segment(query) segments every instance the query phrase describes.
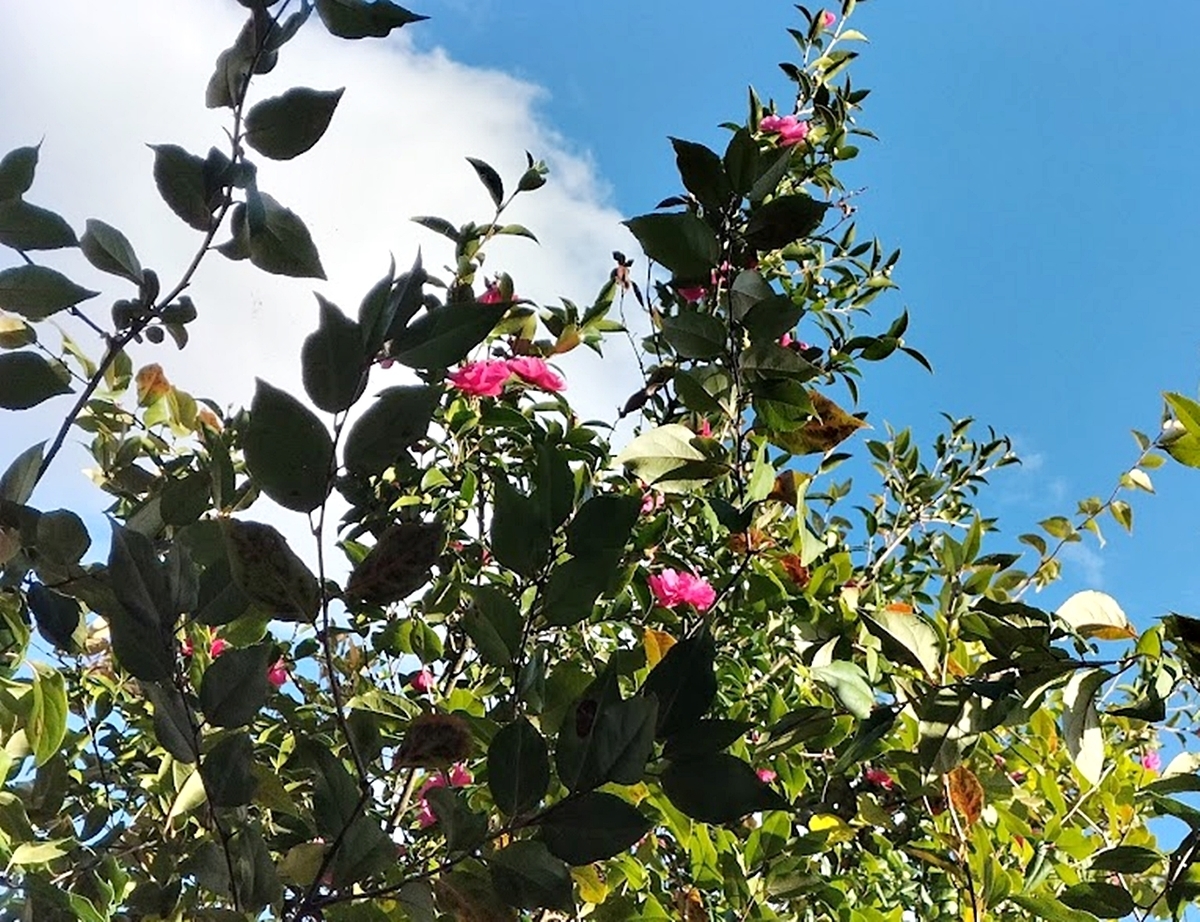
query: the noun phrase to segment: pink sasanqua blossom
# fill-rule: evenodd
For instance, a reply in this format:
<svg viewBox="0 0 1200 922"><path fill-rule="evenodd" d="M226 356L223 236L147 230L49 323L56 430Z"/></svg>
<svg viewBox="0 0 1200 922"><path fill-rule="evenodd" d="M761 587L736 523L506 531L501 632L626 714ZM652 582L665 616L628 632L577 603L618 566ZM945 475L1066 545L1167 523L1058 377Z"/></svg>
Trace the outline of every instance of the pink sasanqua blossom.
<svg viewBox="0 0 1200 922"><path fill-rule="evenodd" d="M425 829L437 823L437 818L427 800L428 793L437 788L448 787L463 787L473 783L473 775L460 763L456 763L445 773L438 772L427 779L418 792L419 808L416 819L419 827Z"/></svg>
<svg viewBox="0 0 1200 922"><path fill-rule="evenodd" d="M460 391L470 396L487 397L499 396L513 373L507 361L499 360L484 360L463 365L449 375L450 382Z"/></svg>
<svg viewBox="0 0 1200 922"><path fill-rule="evenodd" d="M760 121L760 131L779 135L781 146L786 147L801 143L805 140L809 132L809 122L798 119L795 115L782 116L770 115L763 117Z"/></svg>
<svg viewBox="0 0 1200 922"><path fill-rule="evenodd" d="M827 10L822 10L819 15L823 28L828 29L832 28L837 23L837 15L831 11Z"/></svg>
<svg viewBox="0 0 1200 922"><path fill-rule="evenodd" d="M777 773L771 769L765 768L761 768L756 771L757 778L765 784L773 783L777 778Z"/></svg>
<svg viewBox="0 0 1200 922"><path fill-rule="evenodd" d="M423 694L428 692L435 686L435 679L431 671L427 668L423 668L411 678L410 685L418 692Z"/></svg>
<svg viewBox="0 0 1200 922"><path fill-rule="evenodd" d="M703 578L691 573L681 572L668 568L658 574L650 576L648 580L649 587L658 604L666 608L673 608L683 605L690 605L700 611L705 611L715 603L716 593L712 586Z"/></svg>
<svg viewBox="0 0 1200 922"><path fill-rule="evenodd" d="M289 673L284 659L280 658L268 668L267 679L272 686L278 688L285 684L289 679Z"/></svg>
<svg viewBox="0 0 1200 922"><path fill-rule="evenodd" d="M534 356L524 356L508 360L506 364L509 370L527 384L548 392L556 393L565 389L566 385L562 377L549 368L544 359Z"/></svg>

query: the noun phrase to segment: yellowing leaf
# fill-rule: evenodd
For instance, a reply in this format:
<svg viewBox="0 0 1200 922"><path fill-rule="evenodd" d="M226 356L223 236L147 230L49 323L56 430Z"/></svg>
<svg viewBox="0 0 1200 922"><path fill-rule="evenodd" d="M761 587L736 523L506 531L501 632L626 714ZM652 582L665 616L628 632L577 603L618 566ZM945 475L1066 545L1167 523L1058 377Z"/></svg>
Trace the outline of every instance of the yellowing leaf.
<svg viewBox="0 0 1200 922"><path fill-rule="evenodd" d="M826 842L830 844L844 843L853 840L856 834L855 829L848 823L834 814L816 814L808 821L809 830L813 833L824 833Z"/></svg>
<svg viewBox="0 0 1200 922"><path fill-rule="evenodd" d="M848 413L827 397L811 389L808 393L815 415L798 429L790 432L772 432L770 438L782 447L796 454L804 454L828 452L859 430L868 427L866 423Z"/></svg>
<svg viewBox="0 0 1200 922"><path fill-rule="evenodd" d="M1123 610L1111 596L1095 590L1085 590L1072 595L1057 611L1057 615L1083 637L1094 637L1105 640L1121 640L1136 637L1136 633Z"/></svg>
<svg viewBox="0 0 1200 922"><path fill-rule="evenodd" d="M587 903L596 905L604 902L608 894L608 886L600 876L595 863L571 868L571 875L579 889L579 895Z"/></svg>
<svg viewBox="0 0 1200 922"><path fill-rule="evenodd" d="M644 643L648 666L653 669L667 652L676 642L675 638L667 633L648 628L644 631Z"/></svg>
<svg viewBox="0 0 1200 922"><path fill-rule="evenodd" d="M964 765L959 765L946 775L949 798L954 808L965 821L967 825L973 825L980 817L984 801L984 790L978 779L971 770Z"/></svg>
<svg viewBox="0 0 1200 922"><path fill-rule="evenodd" d="M185 816L206 801L206 793L202 777L198 770L193 770L180 787L167 816L168 825L175 817Z"/></svg>
<svg viewBox="0 0 1200 922"><path fill-rule="evenodd" d="M137 371L135 379L139 406L148 406L166 394L171 390L171 386L161 366L157 364L150 364Z"/></svg>

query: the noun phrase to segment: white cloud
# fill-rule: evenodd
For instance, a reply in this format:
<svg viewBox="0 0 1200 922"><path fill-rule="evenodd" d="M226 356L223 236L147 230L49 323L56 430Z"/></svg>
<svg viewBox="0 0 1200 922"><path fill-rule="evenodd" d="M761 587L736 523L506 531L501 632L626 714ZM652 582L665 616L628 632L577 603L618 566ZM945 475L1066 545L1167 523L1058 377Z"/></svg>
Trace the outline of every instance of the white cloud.
<svg viewBox="0 0 1200 922"><path fill-rule="evenodd" d="M138 349L134 364L160 360L179 387L229 403L248 403L256 375L298 392L300 343L316 321L315 288L350 312L387 266L390 254L405 268L421 245L427 267L437 271L450 257L444 241L408 221L413 214L439 214L455 222L488 218L489 201L464 156L482 157L513 182L523 168L526 148L552 166L550 185L518 200L509 217L532 228L543 243L502 239L492 251L486 267L511 272L522 295L551 303L561 294L586 305L607 277L612 249L635 250L590 161L540 119L537 108L543 90L511 76L458 63L441 51L421 53L400 33L390 41L343 42L328 37L315 19L282 54L278 69L258 80L257 99L300 84L326 89L347 87L328 133L313 151L290 163L260 162L260 186L304 218L320 250L329 283L281 279L213 254L205 260L191 292L201 314L192 328L193 344L180 354L171 345ZM8 88L0 112L0 151L45 139L31 201L59 210L79 230L88 216L101 218L125 231L144 262L172 285L200 240L168 211L152 185L150 143L177 143L200 154L222 143L228 112L204 110L203 92L217 54L233 41L245 10L230 0L63 0L11 5L0 33L0 84ZM572 397L583 415L609 417L636 385L629 348L613 343L620 360L568 369ZM70 402L61 399L28 414L5 414L2 465L30 442L49 435ZM76 250L41 256L83 284L105 291L94 312L128 293L121 282L90 269ZM44 493L63 503L62 490L76 491L83 457L78 451L56 473ZM401 379L397 368L386 383Z"/></svg>

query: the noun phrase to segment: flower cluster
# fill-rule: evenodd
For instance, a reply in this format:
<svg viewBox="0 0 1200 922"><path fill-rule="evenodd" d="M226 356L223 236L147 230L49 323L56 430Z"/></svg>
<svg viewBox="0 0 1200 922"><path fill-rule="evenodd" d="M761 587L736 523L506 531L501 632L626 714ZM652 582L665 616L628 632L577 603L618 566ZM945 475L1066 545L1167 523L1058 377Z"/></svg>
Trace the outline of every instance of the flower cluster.
<svg viewBox="0 0 1200 922"><path fill-rule="evenodd" d="M669 568L664 570L659 574L651 575L648 580L649 587L658 604L666 608L673 608L683 605L690 605L703 612L713 605L716 599L715 589L703 578L692 573L680 572Z"/></svg>
<svg viewBox="0 0 1200 922"><path fill-rule="evenodd" d="M532 355L504 360L485 360L467 363L450 374L450 382L460 391L470 396L485 397L495 397L500 395L509 381L515 377L525 384L552 393L563 391L566 385L562 377L549 368L544 359Z"/></svg>
<svg viewBox="0 0 1200 922"><path fill-rule="evenodd" d="M451 766L448 772L438 772L427 779L418 792L419 806L417 817L417 823L423 830L437 824L437 818L429 804L427 798L429 792L437 788L450 787L454 788L467 786L473 782L473 775L460 762Z"/></svg>

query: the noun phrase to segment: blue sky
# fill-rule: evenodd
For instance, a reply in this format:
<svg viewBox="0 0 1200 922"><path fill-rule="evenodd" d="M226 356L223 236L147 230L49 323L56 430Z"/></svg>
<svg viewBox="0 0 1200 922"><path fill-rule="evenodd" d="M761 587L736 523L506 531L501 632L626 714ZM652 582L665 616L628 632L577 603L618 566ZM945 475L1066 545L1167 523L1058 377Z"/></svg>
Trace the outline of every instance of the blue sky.
<svg viewBox="0 0 1200 922"><path fill-rule="evenodd" d="M860 232L904 248L897 278L902 290L877 308L881 322L906 305L913 315L908 340L932 358L935 376L900 361L871 368L864 396L873 418L932 434L940 411L969 415L1012 436L1029 465L997 478L983 505L1013 537L1047 515L1072 512L1076 499L1107 494L1137 453L1129 428L1156 429L1163 389L1195 394L1200 366L1200 313L1194 310L1189 253L1199 244L1197 154L1200 5L1175 1L1155 9L1110 1L1085 4L905 2L859 3L853 22L872 39L851 71L856 84L873 88L861 122L879 135L846 174L848 186L867 190L858 199ZM721 143L720 121L744 119L746 85L785 101L789 87L775 65L793 55L786 29L798 16L788 3L727 4L723 2L566 4L549 0L446 2L422 6L433 18L411 32L419 47L442 45L456 58L516 74L549 89L538 110L575 147L590 154L618 209L629 215L647 210L677 187L667 135ZM1200 474L1169 466L1153 474L1158 496L1135 496L1135 534L1130 541L1108 522L1109 545L1068 559L1065 582L1040 600L1049 605L1099 579L1139 623L1170 610L1197 611L1200 595L1191 567ZM459 113L470 132L471 111Z"/></svg>

